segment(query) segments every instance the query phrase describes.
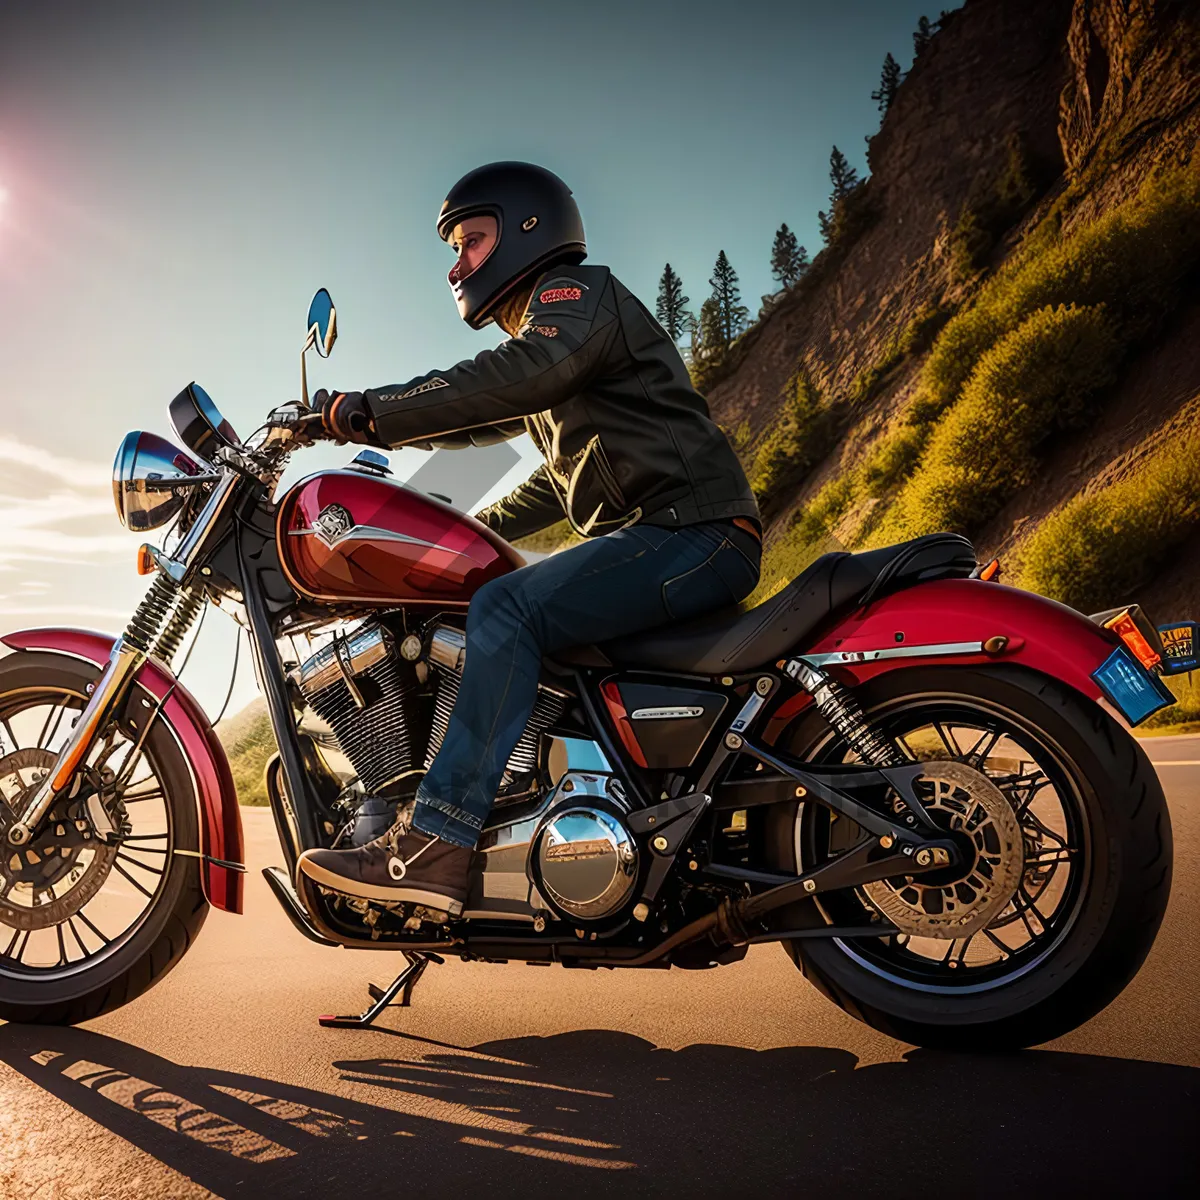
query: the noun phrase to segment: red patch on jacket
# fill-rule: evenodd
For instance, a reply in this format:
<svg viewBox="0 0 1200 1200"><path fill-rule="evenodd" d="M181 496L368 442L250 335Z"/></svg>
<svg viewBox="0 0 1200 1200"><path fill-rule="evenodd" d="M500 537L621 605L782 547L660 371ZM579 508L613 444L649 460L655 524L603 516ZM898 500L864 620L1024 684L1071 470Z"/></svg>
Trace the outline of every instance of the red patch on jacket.
<svg viewBox="0 0 1200 1200"><path fill-rule="evenodd" d="M545 290L538 297L538 303L547 304L569 301L579 301L582 297L582 289L575 287L560 287Z"/></svg>
<svg viewBox="0 0 1200 1200"><path fill-rule="evenodd" d="M549 338L557 337L560 331L557 327L540 325L530 325L530 331Z"/></svg>

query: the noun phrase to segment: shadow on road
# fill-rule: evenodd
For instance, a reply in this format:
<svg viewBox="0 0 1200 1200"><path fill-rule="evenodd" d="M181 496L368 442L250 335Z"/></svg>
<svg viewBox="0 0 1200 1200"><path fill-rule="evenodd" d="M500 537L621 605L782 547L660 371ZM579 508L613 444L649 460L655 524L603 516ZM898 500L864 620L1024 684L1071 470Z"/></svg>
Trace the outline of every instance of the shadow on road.
<svg viewBox="0 0 1200 1200"><path fill-rule="evenodd" d="M1198 1178L1195 1133L1200 1112L1200 1070L1046 1051L990 1058L912 1051L903 1062L857 1068L855 1056L838 1048L798 1047L758 1052L719 1044L664 1051L630 1034L596 1030L510 1040L418 1057L339 1060L333 1064L361 1099L351 1100L269 1079L180 1065L133 1046L86 1030L11 1026L0 1028L0 1058L40 1087L217 1194L337 1198L536 1195L568 1189L573 1197L610 1194L834 1197L1049 1194L1105 1196L1193 1191Z"/></svg>

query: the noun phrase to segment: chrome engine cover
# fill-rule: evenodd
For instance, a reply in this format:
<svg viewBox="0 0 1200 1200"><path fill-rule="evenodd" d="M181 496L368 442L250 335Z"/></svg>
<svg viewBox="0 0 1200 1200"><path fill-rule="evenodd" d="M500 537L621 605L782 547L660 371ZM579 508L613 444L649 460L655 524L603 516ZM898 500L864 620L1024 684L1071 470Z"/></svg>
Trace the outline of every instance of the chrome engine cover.
<svg viewBox="0 0 1200 1200"><path fill-rule="evenodd" d="M612 915L629 899L636 884L638 872L638 850L634 840L619 817L613 812L586 804L581 796L579 802L568 801L550 813L535 839L533 861L539 890L563 913L580 920L596 920Z"/></svg>

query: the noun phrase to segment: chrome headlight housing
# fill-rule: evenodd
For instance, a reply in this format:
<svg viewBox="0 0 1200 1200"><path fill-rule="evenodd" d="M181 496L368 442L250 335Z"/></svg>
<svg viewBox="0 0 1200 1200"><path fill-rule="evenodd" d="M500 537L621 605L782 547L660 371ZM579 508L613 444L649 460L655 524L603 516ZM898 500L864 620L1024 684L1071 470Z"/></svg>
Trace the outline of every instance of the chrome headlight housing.
<svg viewBox="0 0 1200 1200"><path fill-rule="evenodd" d="M168 440L154 433L133 431L127 434L118 450L113 466L113 493L118 516L124 526L133 532L145 532L165 525L179 513L199 481L192 482L194 477L207 474L201 464Z"/></svg>

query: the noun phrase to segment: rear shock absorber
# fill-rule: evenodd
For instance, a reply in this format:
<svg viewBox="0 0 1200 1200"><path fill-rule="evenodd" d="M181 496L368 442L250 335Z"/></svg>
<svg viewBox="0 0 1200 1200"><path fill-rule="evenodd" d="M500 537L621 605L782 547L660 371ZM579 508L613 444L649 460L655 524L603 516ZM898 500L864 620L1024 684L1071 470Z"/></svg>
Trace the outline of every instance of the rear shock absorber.
<svg viewBox="0 0 1200 1200"><path fill-rule="evenodd" d="M184 638L196 620L204 603L204 594L199 588L188 588L181 591L174 610L154 645L153 655L170 666Z"/></svg>
<svg viewBox="0 0 1200 1200"><path fill-rule="evenodd" d="M148 653L170 611L179 591L179 584L165 575L158 575L130 620L123 638L124 642L144 654Z"/></svg>
<svg viewBox="0 0 1200 1200"><path fill-rule="evenodd" d="M785 668L788 675L813 696L817 711L846 743L865 762L878 767L896 766L904 763L905 759L895 745L880 732L869 724L861 706L852 692L822 669L797 658L789 661Z"/></svg>

